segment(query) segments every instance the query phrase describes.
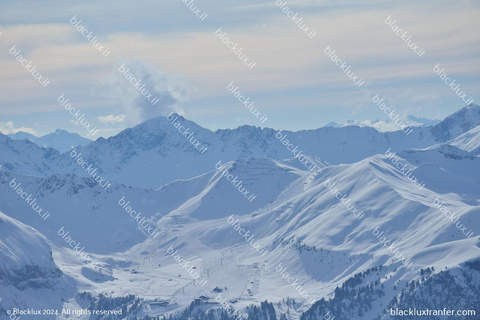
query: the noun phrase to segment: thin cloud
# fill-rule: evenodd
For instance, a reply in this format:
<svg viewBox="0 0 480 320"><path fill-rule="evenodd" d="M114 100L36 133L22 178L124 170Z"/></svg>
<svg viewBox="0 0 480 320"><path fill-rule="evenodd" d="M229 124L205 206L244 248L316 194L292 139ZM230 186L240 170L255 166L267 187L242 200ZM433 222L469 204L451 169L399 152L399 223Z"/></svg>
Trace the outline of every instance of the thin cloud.
<svg viewBox="0 0 480 320"><path fill-rule="evenodd" d="M125 114L121 114L119 115L115 115L99 116L97 119L101 122L105 124L105 125L110 124L120 123L125 121L126 116Z"/></svg>
<svg viewBox="0 0 480 320"><path fill-rule="evenodd" d="M1 132L6 135L10 134L14 134L18 132L25 132L36 136L38 135L36 131L32 128L24 127L15 128L14 124L11 120L7 122L0 122L0 132Z"/></svg>

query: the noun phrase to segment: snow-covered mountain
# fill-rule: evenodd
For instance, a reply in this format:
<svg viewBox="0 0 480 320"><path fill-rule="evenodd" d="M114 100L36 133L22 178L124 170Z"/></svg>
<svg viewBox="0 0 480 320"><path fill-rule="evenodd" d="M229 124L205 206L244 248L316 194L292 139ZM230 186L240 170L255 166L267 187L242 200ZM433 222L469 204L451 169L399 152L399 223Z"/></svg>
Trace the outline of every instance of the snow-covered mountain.
<svg viewBox="0 0 480 320"><path fill-rule="evenodd" d="M474 191L462 195L462 183L468 183L478 189L480 175L471 173L480 166L479 158L461 154L453 147L438 146L438 148L401 153L395 156L413 169L413 175L426 184L421 190L415 187L410 176L403 175L388 156L377 155L354 164L327 166L314 173L300 170L267 160L242 161L225 166L234 175L242 173L241 179L249 182L248 188L255 191L271 189L278 175L289 174L291 182L283 186L263 203L244 211L242 195L221 176L221 170L187 181L177 181L156 192L169 191L170 204L175 203L175 208L157 222L162 235L156 240L150 239L130 249L122 257L122 261L132 261L127 269L107 260L101 262L115 279L107 282L92 291L95 296L105 291L115 292L120 296L133 294L141 299L151 315L161 315L180 310L196 298L207 295L212 303L217 293L212 292L216 288L222 288L222 296L235 303L235 307L244 310L254 301L282 301L286 296L296 300L295 306L280 306L278 311L298 312L299 316L310 309L311 304L275 270L280 266L297 279L311 298L329 297L355 274L363 276L382 265L382 272L376 271L367 278L374 282L379 281L386 287L381 297L369 296L373 307L361 317L356 306L354 319L371 319L384 314L383 307L395 298L394 286L402 290L406 283L423 279L420 269L435 267L432 277L445 268L454 270L458 264L467 263L480 257L478 234L467 238L435 205L435 199L439 196L452 212L458 212L464 225L470 230L480 223L478 203L473 201ZM395 245L397 256L406 257L413 263L409 269L374 235L377 228ZM179 266L169 250L194 266L200 278L197 282ZM346 205L332 193L330 185L350 199ZM170 302L165 306L152 307L151 296ZM239 232L237 225L255 237L249 244ZM431 168L446 171L445 181L436 181L438 173ZM268 170L272 176L258 179L260 170ZM360 305L364 298L352 297L355 305ZM136 280L146 284L142 287L135 286ZM348 314L352 311L341 309L340 314ZM458 181L448 181L450 176L456 176ZM154 207L158 205L152 201L144 201ZM198 285L203 279L208 280L204 286ZM351 213L356 209L364 215ZM254 249L258 243L262 251ZM170 283L167 288L161 283Z"/></svg>
<svg viewBox="0 0 480 320"><path fill-rule="evenodd" d="M409 124L409 125L423 127L430 127L435 125L440 122L442 121L440 120L434 120L423 117L417 117L412 115L408 115L410 116L407 116L407 120L411 121L411 123L406 122Z"/></svg>
<svg viewBox="0 0 480 320"><path fill-rule="evenodd" d="M448 128L451 123L453 130L446 135L453 138L465 132L458 130L458 123L464 123L463 128L468 131L476 122L480 123L480 116L469 110L477 110L475 106L468 106L431 128L416 128L408 135L401 131L381 133L372 128L351 126L339 128L323 128L295 132L287 131L278 132L272 129L249 126L244 126L231 130L209 131L178 115L178 121L189 130L188 137L178 131L174 124L165 117L154 118L135 127L127 129L115 136L107 139L100 138L86 146L76 148L73 155L78 154L102 173L107 180L137 187L157 188L176 179L189 179L212 169L219 160L228 161L244 158L270 158L276 160L290 159L301 152L307 156L316 157L331 164L354 163L375 154L383 153L388 148L398 151L414 148L424 148L444 140L445 135L438 134L438 128ZM73 159L68 152L57 158L48 150L38 150L35 154L35 160L25 169L21 163L12 163L10 156L0 154L0 163L10 170L26 174L34 174L45 177L56 172L73 173L83 176L88 175ZM201 154L190 141L197 142L208 147ZM17 157L22 157L23 149L19 143L16 147ZM4 144L12 145L3 137ZM26 156L32 158L31 151ZM287 149L285 142L291 144Z"/></svg>
<svg viewBox="0 0 480 320"><path fill-rule="evenodd" d="M35 143L42 147L53 148L63 153L69 151L73 148L79 146L83 146L87 145L93 141L82 137L76 133L71 133L64 130L58 129L54 132L35 139Z"/></svg>
<svg viewBox="0 0 480 320"><path fill-rule="evenodd" d="M455 138L480 125L480 105L470 104L446 118L441 122L432 127L431 132L437 141L447 141Z"/></svg>
<svg viewBox="0 0 480 320"><path fill-rule="evenodd" d="M52 250L46 238L36 230L0 212L0 319L13 319L6 314L13 306L24 309L33 308L37 309L50 308L61 308L63 299L76 293L70 279L67 279L52 257ZM15 319L21 319L17 315Z"/></svg>
<svg viewBox="0 0 480 320"><path fill-rule="evenodd" d="M25 139L35 142L38 137L32 134L25 132L20 131L13 134L8 134L8 137L15 140L25 140Z"/></svg>
<svg viewBox="0 0 480 320"><path fill-rule="evenodd" d="M155 118L108 139L101 139L74 150L74 156L38 146L27 140L17 141L0 134L0 210L10 217L0 221L0 246L0 254L20 256L19 265L40 264L38 260L28 262L24 251L52 252L48 265L62 276L54 282L45 296L55 300L55 306L72 308L123 310L130 319L236 319L225 310L230 306L249 319L327 319L327 313L336 319L397 319L389 314L389 308L451 308L478 309L480 281L480 197L480 158L476 107L468 106L431 128L415 128L409 136L402 132L381 133L374 129L351 126L293 132L245 126L232 130L209 131L182 117L177 118L208 150L202 154L166 117ZM22 289L0 286L1 308L50 306L45 300L28 298L26 292L38 293L38 288L28 282ZM24 241L16 253L15 241L2 235L20 229L34 239L32 248ZM111 185L106 189L90 176L87 167L91 164ZM42 216L29 202L32 198L43 209ZM297 146L304 156L295 158L290 150ZM84 256L73 248L71 241L84 247ZM112 316L99 319L121 319L125 316ZM8 268L15 262L7 257ZM40 239L49 239L46 246Z"/></svg>
<svg viewBox="0 0 480 320"><path fill-rule="evenodd" d="M46 149L41 147L29 140L14 140L0 133L0 168L7 171L16 172L28 175L42 176L45 177L55 173L55 163L59 161L60 157L60 153L53 149Z"/></svg>
<svg viewBox="0 0 480 320"><path fill-rule="evenodd" d="M341 124L334 122L330 122L322 127L334 127L338 128L348 126L371 127L381 132L387 132L398 131L398 127L393 121L389 119L383 120L375 119L377 120L365 120L361 121L357 120L349 120L345 123ZM435 125L442 120L433 120L422 117L416 117L409 114L403 121L407 126L412 127L430 127Z"/></svg>
<svg viewBox="0 0 480 320"><path fill-rule="evenodd" d="M148 290L138 289L134 295L145 298L161 294L162 299L169 299L174 305L157 309L155 314L160 315L170 311L182 300L191 301L200 295L214 297L213 288L222 288L222 296L235 303L235 307L245 310L252 300L282 301L287 295L297 302L290 312L308 312L310 305L295 288L291 286L277 269L284 269L301 283L303 293L308 292L310 298L329 297L353 275L367 273L379 266L383 266L382 272L376 272L368 279L387 288L380 297L368 296L374 306L359 315L357 306L352 319L371 319L385 314L383 308L397 296L394 287L403 288L407 282L422 280L421 269L434 267L437 272L480 258L478 234L468 237L434 204L439 196L452 212L459 213L461 225L466 225L469 232L480 224L478 198L474 195L480 182L480 175L471 173L480 167L480 159L461 152L452 147L441 146L435 149L401 153L395 157L411 168L414 175L426 185L420 189L414 187L412 175L405 176L386 155L377 155L354 164L328 166L315 173L297 172L297 178L270 204L247 215L239 209L230 219L230 212L222 212L226 205L220 202L211 215L199 218L198 209L206 199L229 198L214 195L230 192L228 185L222 188L211 188L188 201L158 222L164 232L159 242L148 241L129 251L132 260L143 259L136 270L145 281L153 276L152 269L167 275L164 282L180 274L183 280L167 290L155 291L155 281L149 281ZM195 286L188 274L179 270L172 256L167 253L170 247L195 265L202 279L209 279L205 287ZM396 247L394 254L376 237L381 232ZM350 200L344 205L332 192L333 186ZM254 236L253 244L246 242L236 225ZM362 301L366 298L353 297L354 303L362 308ZM408 268L399 261L405 257L413 264ZM438 170L445 171L444 181L438 181ZM463 182L474 188L464 195ZM266 187L272 183L267 180L254 182ZM341 309L337 313L347 315L352 311ZM478 291L476 286L470 297L475 298ZM287 308L281 305L278 311L286 312ZM259 243L262 251L254 249ZM110 282L109 291L116 285ZM478 280L478 272L472 270ZM456 181L448 180L455 175Z"/></svg>
<svg viewBox="0 0 480 320"><path fill-rule="evenodd" d="M462 150L473 153L473 154L478 155L480 154L480 126L478 126L446 143L457 147Z"/></svg>
<svg viewBox="0 0 480 320"><path fill-rule="evenodd" d="M24 140L26 139L31 141L42 147L55 149L63 153L69 151L73 148L79 146L84 146L92 142L92 140L82 137L76 133L71 133L65 130L57 129L55 132L39 137L23 132L18 132L14 134L7 135L12 139L17 140Z"/></svg>
<svg viewBox="0 0 480 320"><path fill-rule="evenodd" d="M29 281L34 281L45 282L46 278L58 278L62 273L53 260L51 249L46 240L38 231L11 218L0 212L0 233L2 237L0 240L0 277L4 285L12 285L16 286Z"/></svg>

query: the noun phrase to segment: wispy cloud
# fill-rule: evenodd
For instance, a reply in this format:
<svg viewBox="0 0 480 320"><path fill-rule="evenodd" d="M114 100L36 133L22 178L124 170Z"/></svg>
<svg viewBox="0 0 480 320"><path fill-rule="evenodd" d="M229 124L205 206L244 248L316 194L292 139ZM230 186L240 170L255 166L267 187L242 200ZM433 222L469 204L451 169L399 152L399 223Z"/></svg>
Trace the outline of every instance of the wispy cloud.
<svg viewBox="0 0 480 320"><path fill-rule="evenodd" d="M121 114L119 115L114 115L100 116L99 115L98 120L106 125L107 124L112 124L124 122L126 116L125 114Z"/></svg>
<svg viewBox="0 0 480 320"><path fill-rule="evenodd" d="M8 134L13 134L19 132L25 132L33 135L37 135L37 133L34 129L26 127L23 127L15 128L14 123L11 121L7 121L9 122L0 122L0 132L7 135Z"/></svg>

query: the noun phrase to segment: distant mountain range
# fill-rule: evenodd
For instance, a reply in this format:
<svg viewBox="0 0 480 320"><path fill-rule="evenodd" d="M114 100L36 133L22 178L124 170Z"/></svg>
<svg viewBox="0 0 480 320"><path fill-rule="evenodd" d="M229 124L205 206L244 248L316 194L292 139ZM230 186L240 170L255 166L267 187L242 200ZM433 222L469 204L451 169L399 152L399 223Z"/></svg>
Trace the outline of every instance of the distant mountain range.
<svg viewBox="0 0 480 320"><path fill-rule="evenodd" d="M37 137L31 134L24 132L18 132L14 134L7 135L12 139L17 140L24 140L26 139L31 141L42 147L51 148L55 149L61 152L66 152L77 146L84 146L93 141L82 137L76 133L71 133L64 130L58 129L54 132L41 137Z"/></svg>
<svg viewBox="0 0 480 320"><path fill-rule="evenodd" d="M354 120L349 120L345 123L341 124L334 122L330 122L322 127L342 127L349 126L370 127L374 128L381 132L385 132L398 131L398 126L396 126L394 122L389 119L383 120L376 119L378 120L366 120L362 121ZM442 120L433 120L421 117L417 117L410 115L404 119L404 123L412 127L430 127L435 125Z"/></svg>
<svg viewBox="0 0 480 320"><path fill-rule="evenodd" d="M289 159L295 156L275 136L279 132L269 128L262 129L254 126L242 126L236 129L219 130L215 132L203 128L179 115L175 115L186 129L187 127L197 140L208 146L207 152L200 154L186 137L176 130L171 122L164 117L154 118L107 139L101 138L82 147L78 147L76 151L99 171L108 180L136 187L157 188L176 179L186 179L194 177L212 169L219 160L228 161L244 158L269 158L277 160ZM306 155L316 157L331 164L354 163L375 154L383 153L390 147L394 152L413 148L423 148L455 138L480 124L480 107L476 105L469 105L432 127L417 127L408 135L401 131L381 133L370 127L349 126L336 128L331 127L293 132L284 130L281 134L286 135L288 140ZM0 164L18 172L45 177L58 172L76 174L84 177L86 173L72 158L68 153L62 154L40 149L34 151L22 142L13 141L3 146L11 145L16 149L7 148L0 155ZM24 156L33 162L27 165L19 156L25 152ZM71 150L72 143L66 143L64 149Z"/></svg>

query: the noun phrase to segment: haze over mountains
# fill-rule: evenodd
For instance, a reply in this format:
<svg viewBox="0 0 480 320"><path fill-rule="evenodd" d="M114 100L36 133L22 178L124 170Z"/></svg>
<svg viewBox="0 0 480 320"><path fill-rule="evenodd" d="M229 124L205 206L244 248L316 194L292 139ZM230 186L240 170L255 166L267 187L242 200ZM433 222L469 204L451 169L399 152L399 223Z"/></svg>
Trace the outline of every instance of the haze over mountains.
<svg viewBox="0 0 480 320"><path fill-rule="evenodd" d="M102 138L74 150L113 184L105 190L66 152L41 147L27 140L15 140L0 134L0 231L9 237L0 239L0 317L13 307L48 308L47 300L60 307L100 309L121 309L133 319L147 319L171 315L172 319L209 318L235 319L215 299L220 292L227 303L250 319L323 319L328 312L337 319L394 319L386 308L478 309L480 300L480 106L470 104L432 127L417 127L408 135L401 131L381 133L372 128L352 126L281 133L316 165L316 170L308 170L276 136L278 131L249 126L211 132L180 116L180 121L209 149L202 154L164 117L154 118L107 139ZM45 221L15 189L17 184L51 215ZM169 248L190 264L206 283L202 285L181 267ZM218 162L256 198L250 202L218 167ZM61 227L90 255L87 260L77 253L59 233ZM155 239L141 226L146 223L160 233ZM140 224L127 210L127 206L144 217ZM255 237L248 241L234 225ZM454 223L446 214L447 210L459 217ZM385 240L395 244L395 251L384 245ZM91 267L91 260L98 261L98 267ZM405 258L412 262L410 268L404 264ZM413 183L414 179L424 185L420 188ZM383 232L383 241L374 233ZM296 280L297 286L291 285L290 277ZM255 246L265 249L261 255Z"/></svg>
<svg viewBox="0 0 480 320"><path fill-rule="evenodd" d="M177 131L165 117L154 118L107 139L101 138L85 146L76 148L76 152L97 168L107 180L136 187L157 188L176 179L187 179L211 170L219 160L227 161L244 158L257 158L264 157L279 160L293 158L292 153L274 136L279 132L272 129L247 126L213 132L179 116L180 121L194 133L197 140L209 145L207 151L201 155L184 136ZM470 105L451 115L433 127L415 128L409 136L400 131L382 133L372 128L352 126L337 128L323 128L293 132L285 130L281 132L287 135L289 141L306 155L317 157L330 164L353 163L375 154L383 153L390 147L394 152L413 148L423 148L452 139L472 129L480 124L480 106ZM0 157L0 163L17 172L45 177L55 173L72 173L82 176L87 175L68 153L61 154L53 150L39 149L24 156L32 159L27 166L21 159L22 145L31 150L33 146L18 142L8 142L19 151L5 150ZM45 162L46 157L51 161Z"/></svg>
<svg viewBox="0 0 480 320"><path fill-rule="evenodd" d="M91 139L84 138L79 135L75 133L71 133L64 130L58 129L54 132L41 137L37 137L31 134L24 132L20 131L14 134L8 134L9 137L15 140L24 140L26 139L31 141L42 147L51 148L55 149L61 152L65 152L70 150L74 147L79 146L83 146L93 141Z"/></svg>

